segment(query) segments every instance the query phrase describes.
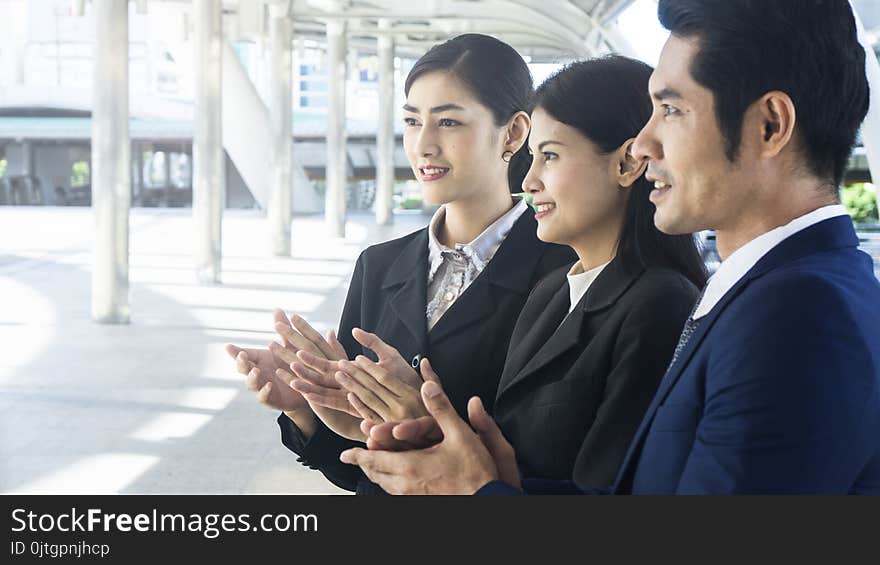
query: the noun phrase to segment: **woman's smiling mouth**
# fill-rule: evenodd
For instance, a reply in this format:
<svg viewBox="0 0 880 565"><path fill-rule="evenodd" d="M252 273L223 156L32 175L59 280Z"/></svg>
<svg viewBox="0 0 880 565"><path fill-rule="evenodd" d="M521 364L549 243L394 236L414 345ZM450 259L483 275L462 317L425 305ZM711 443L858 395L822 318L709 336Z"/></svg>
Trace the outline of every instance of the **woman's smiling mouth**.
<svg viewBox="0 0 880 565"><path fill-rule="evenodd" d="M420 180L428 182L437 180L447 175L450 169L449 168L430 166L418 168Z"/></svg>

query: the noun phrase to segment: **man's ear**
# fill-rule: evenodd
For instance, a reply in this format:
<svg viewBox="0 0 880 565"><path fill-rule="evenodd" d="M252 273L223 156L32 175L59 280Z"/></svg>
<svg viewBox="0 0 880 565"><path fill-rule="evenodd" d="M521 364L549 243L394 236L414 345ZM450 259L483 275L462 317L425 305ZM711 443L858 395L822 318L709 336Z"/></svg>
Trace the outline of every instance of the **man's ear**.
<svg viewBox="0 0 880 565"><path fill-rule="evenodd" d="M531 122L529 114L523 111L519 111L511 118L506 127L506 132L505 142L503 150L515 153L520 150L527 141L530 130Z"/></svg>
<svg viewBox="0 0 880 565"><path fill-rule="evenodd" d="M744 128L744 131L750 131L755 135L759 135L760 153L762 157L767 158L774 157L783 151L789 144L793 135L796 124L796 108L789 95L780 91L770 91L753 104L753 112L748 112L752 127Z"/></svg>
<svg viewBox="0 0 880 565"><path fill-rule="evenodd" d="M647 160L639 160L634 157L632 150L635 138L631 138L615 151L612 164L618 185L624 188L630 188L644 173L647 166Z"/></svg>

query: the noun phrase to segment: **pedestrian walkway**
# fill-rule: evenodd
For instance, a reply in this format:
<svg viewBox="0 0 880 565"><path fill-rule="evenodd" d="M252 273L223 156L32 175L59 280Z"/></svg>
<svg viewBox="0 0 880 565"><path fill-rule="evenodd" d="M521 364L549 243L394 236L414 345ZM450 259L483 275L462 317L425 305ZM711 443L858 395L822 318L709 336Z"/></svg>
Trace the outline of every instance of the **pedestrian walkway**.
<svg viewBox="0 0 880 565"><path fill-rule="evenodd" d="M271 257L267 223L256 211L228 211L223 224L223 285L197 286L191 254L193 224L189 210L133 210L131 216L131 325L100 325L90 321L90 278L93 219L90 209L0 207L0 492L141 493L342 493L320 475L301 466L280 443L275 414L257 403L222 348L229 342L250 346L265 346L272 337L272 313L275 306L302 314L322 331L337 325L354 261L364 246L413 231L427 223L427 216L398 216L393 226L377 227L369 214L350 217L345 241L324 237L323 217L295 218L292 258Z"/></svg>

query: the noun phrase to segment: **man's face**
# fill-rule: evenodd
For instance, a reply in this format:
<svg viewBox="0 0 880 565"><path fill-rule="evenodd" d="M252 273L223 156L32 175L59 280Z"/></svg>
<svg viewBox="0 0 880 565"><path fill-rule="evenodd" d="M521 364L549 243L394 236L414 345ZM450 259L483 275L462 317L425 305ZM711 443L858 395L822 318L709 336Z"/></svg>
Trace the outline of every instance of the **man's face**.
<svg viewBox="0 0 880 565"><path fill-rule="evenodd" d="M699 48L697 41L672 35L665 44L658 65L648 84L654 107L652 117L638 136L633 148L635 157L649 160L646 177L656 185L649 198L656 205L655 224L662 231L669 234L682 234L708 229L724 229L740 214L749 197L752 184L746 174L748 157L743 153L734 163L728 160L722 135L717 122L712 93L693 79L690 73L691 63Z"/></svg>

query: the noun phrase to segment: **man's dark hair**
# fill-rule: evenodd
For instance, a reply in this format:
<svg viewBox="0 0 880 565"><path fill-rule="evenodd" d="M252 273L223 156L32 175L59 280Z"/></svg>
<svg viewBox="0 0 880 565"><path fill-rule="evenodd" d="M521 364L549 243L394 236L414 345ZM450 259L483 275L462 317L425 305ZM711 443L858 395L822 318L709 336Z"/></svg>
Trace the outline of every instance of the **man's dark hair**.
<svg viewBox="0 0 880 565"><path fill-rule="evenodd" d="M797 118L795 134L802 143L805 160L813 174L840 185L859 128L867 112L870 97L865 68L865 51L858 42L855 20L848 0L660 0L658 11L661 24L677 37L698 39L699 49L689 70L695 81L713 92L718 123L725 141L727 157L732 161L737 158L742 136L743 117L747 108L767 92L777 90L789 94L795 106Z"/></svg>

